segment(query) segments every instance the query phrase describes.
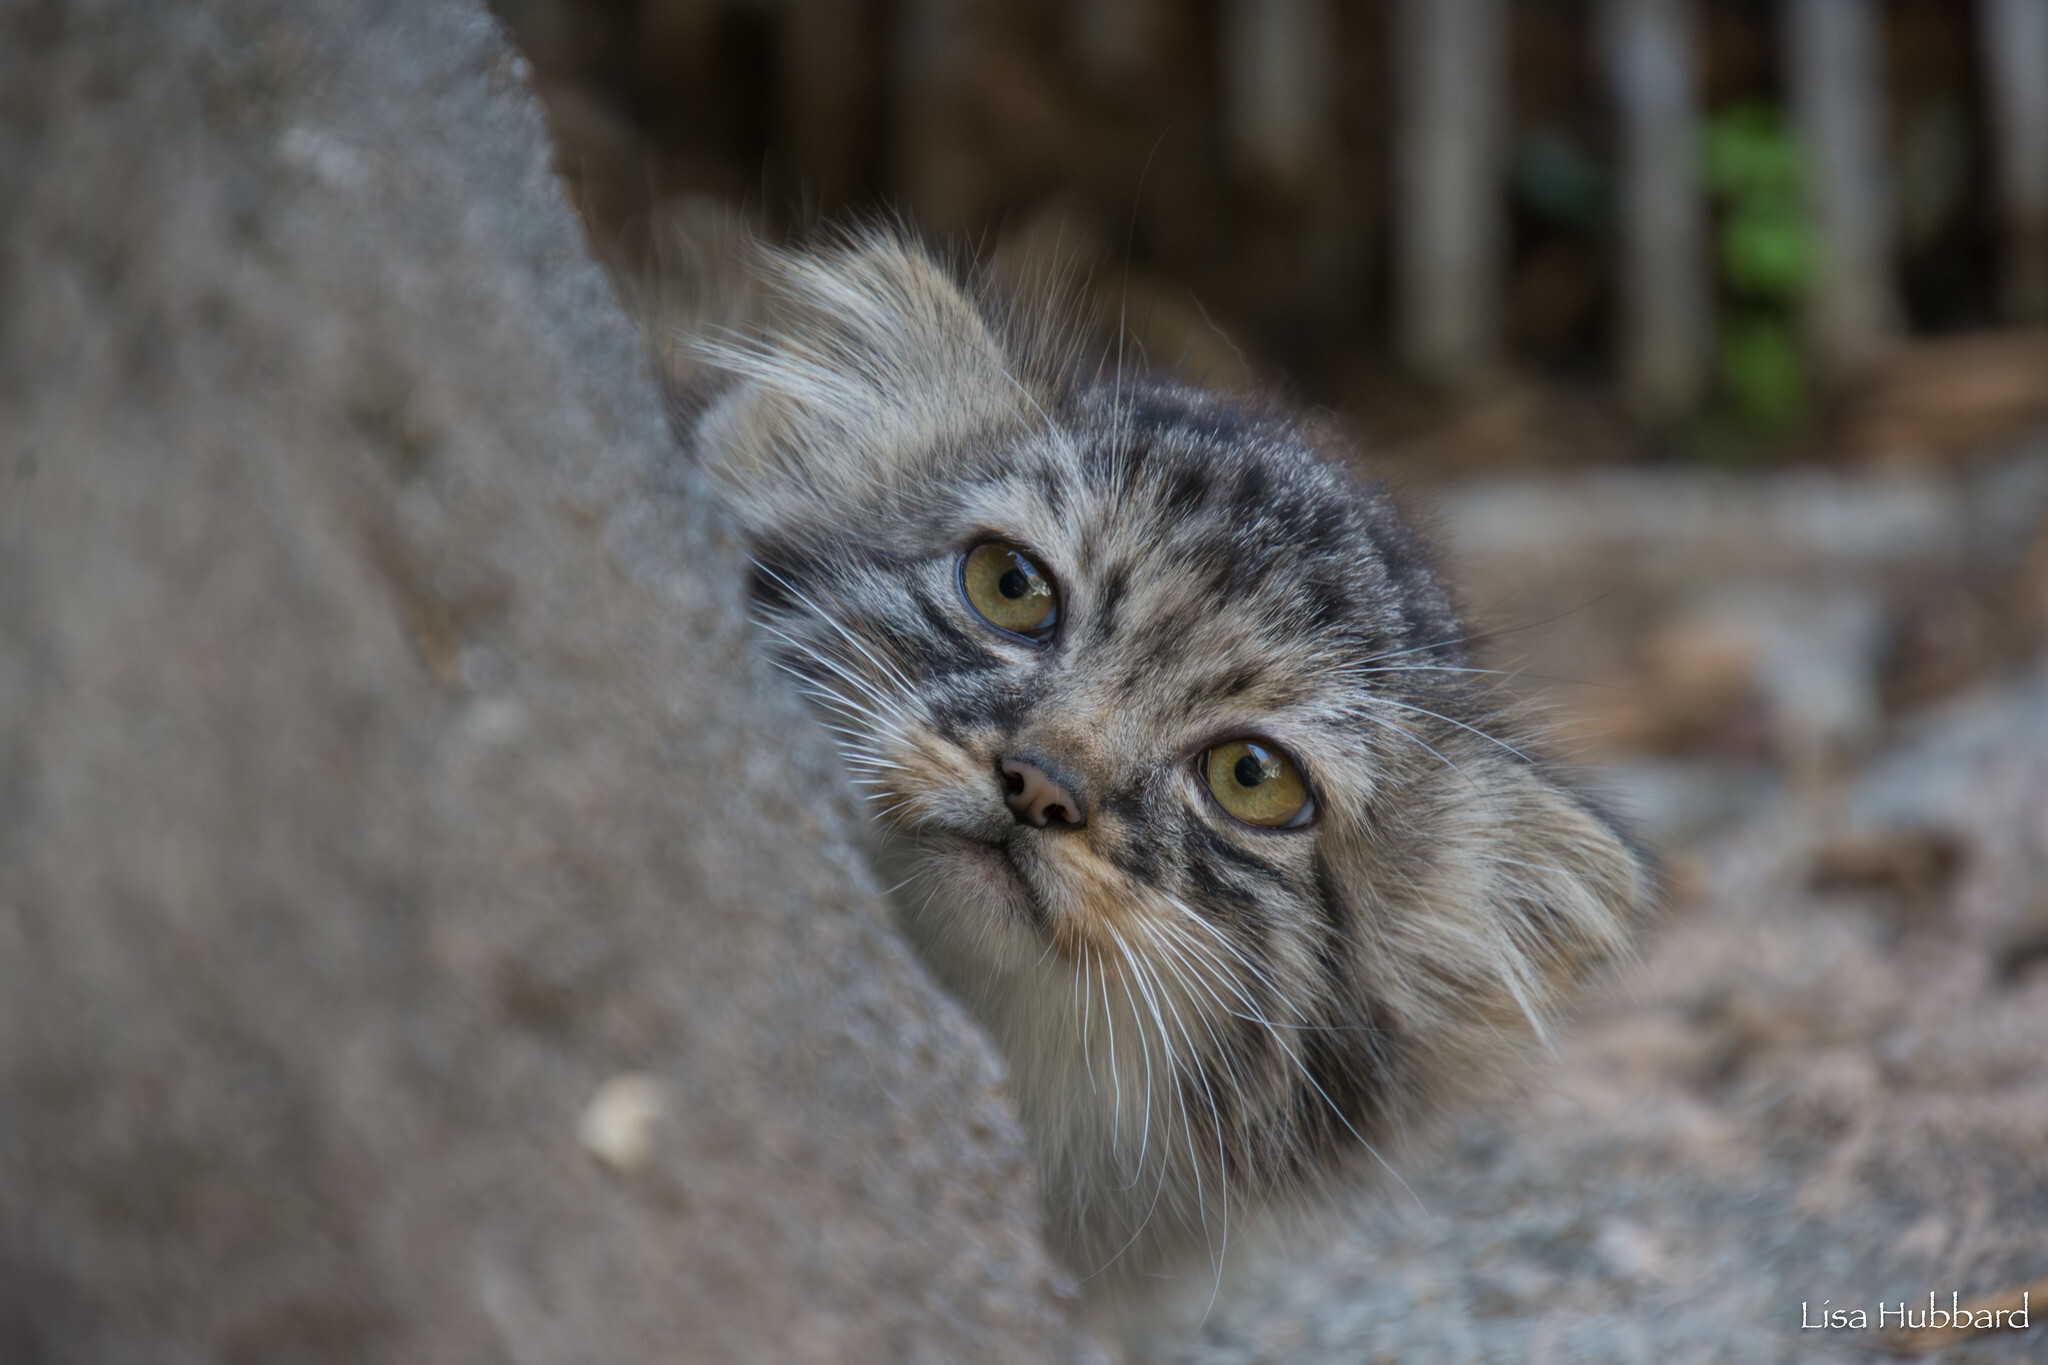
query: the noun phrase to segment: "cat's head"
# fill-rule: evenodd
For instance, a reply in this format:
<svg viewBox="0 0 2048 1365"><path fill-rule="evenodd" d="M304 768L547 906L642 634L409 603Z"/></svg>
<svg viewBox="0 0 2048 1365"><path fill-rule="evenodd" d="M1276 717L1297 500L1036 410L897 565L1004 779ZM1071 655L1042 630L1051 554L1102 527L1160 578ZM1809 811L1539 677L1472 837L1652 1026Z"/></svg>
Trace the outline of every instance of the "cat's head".
<svg viewBox="0 0 2048 1365"><path fill-rule="evenodd" d="M1068 1252L1085 1266L1160 1209L1101 1214L1115 1178L1159 1161L1249 1197L1312 1183L1440 1099L1500 1070L1591 969L1622 951L1648 892L1644 867L1606 817L1525 747L1469 651L1426 547L1379 487L1353 474L1328 435L1243 402L1113 373L1075 380L1054 349L982 304L919 251L883 237L774 263L752 334L706 348L724 383L696 423L696 444L730 484L751 542L759 616L776 655L832 726L881 835L882 860L913 936L1007 1052L1051 1184L1075 1186Z"/></svg>

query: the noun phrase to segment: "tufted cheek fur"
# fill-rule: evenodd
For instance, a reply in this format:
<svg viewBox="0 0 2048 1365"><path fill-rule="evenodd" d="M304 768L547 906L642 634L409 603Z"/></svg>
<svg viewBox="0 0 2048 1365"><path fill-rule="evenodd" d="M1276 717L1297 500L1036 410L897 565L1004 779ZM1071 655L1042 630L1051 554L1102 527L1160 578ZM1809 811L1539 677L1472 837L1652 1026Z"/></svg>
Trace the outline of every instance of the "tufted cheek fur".
<svg viewBox="0 0 2048 1365"><path fill-rule="evenodd" d="M1513 712L1472 659L1426 546L1379 487L1353 476L1329 437L1281 413L1132 375L1082 377L1052 328L971 294L913 246L874 235L812 256L765 256L752 320L695 348L689 439L726 482L749 539L763 639L839 739L850 776L872 803L875 856L913 941L1001 1047L1034 1146L1053 1240L1093 1293L1116 1298L1186 1266L1209 1276L1229 1229L1249 1215L1300 1206L1380 1164L1379 1146L1512 1070L1590 974L1623 953L1652 893L1643 859L1599 808L1531 748ZM1211 745L1247 736L1289 754L1311 788L1315 817L1300 829L1255 828L1229 815L1206 789L1201 757ZM1047 640L1023 640L984 622L959 589L962 555L990 539L1019 548L1057 582L1059 623ZM1019 754L1062 776L1088 811L1080 828L1035 827L1012 818L998 766Z"/></svg>

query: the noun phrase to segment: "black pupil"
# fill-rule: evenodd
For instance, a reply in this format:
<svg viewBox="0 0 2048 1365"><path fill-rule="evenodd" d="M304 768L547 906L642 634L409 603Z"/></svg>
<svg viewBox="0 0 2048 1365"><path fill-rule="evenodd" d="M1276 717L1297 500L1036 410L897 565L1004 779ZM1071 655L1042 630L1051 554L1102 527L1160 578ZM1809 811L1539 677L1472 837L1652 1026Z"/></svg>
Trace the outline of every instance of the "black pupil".
<svg viewBox="0 0 2048 1365"><path fill-rule="evenodd" d="M1237 761L1233 769L1233 774L1240 787L1251 788L1259 785L1268 778L1267 765L1260 757L1248 754Z"/></svg>
<svg viewBox="0 0 2048 1365"><path fill-rule="evenodd" d="M1004 573L998 581L998 589L1007 598L1014 600L1019 599L1029 594L1031 590L1031 579L1023 569L1014 567Z"/></svg>

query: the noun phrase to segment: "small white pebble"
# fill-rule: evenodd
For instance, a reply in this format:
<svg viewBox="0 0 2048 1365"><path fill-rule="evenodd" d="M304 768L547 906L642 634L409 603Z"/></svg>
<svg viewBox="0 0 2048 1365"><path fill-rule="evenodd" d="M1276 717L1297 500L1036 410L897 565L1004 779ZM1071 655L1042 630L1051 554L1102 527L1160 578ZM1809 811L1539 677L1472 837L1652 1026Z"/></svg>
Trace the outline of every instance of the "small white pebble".
<svg viewBox="0 0 2048 1365"><path fill-rule="evenodd" d="M667 1106L666 1088L658 1078L645 1073L624 1073L606 1080L585 1107L578 1122L577 1135L582 1146L606 1165L624 1174L646 1170L655 1155L655 1132Z"/></svg>
<svg viewBox="0 0 2048 1365"><path fill-rule="evenodd" d="M1654 1233L1629 1220L1614 1217L1602 1224L1595 1240L1595 1251L1615 1276L1626 1280L1672 1282L1674 1278L1666 1250Z"/></svg>
<svg viewBox="0 0 2048 1365"><path fill-rule="evenodd" d="M346 144L328 135L303 126L294 126L286 130L277 140L277 152L284 161L295 168L309 173L332 189L349 189L360 179L362 168L362 157Z"/></svg>

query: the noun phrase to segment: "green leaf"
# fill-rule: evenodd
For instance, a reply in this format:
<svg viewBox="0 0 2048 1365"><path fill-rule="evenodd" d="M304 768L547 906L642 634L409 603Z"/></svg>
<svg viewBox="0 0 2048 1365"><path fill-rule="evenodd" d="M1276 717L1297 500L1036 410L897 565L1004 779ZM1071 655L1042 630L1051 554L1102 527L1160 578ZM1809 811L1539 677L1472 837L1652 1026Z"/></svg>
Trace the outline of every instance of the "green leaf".
<svg viewBox="0 0 2048 1365"><path fill-rule="evenodd" d="M1781 318L1752 311L1733 318L1723 327L1719 348L1722 382L1729 398L1745 424L1762 431L1781 432L1795 425L1805 412L1807 386L1804 362L1788 325Z"/></svg>
<svg viewBox="0 0 2048 1365"><path fill-rule="evenodd" d="M1708 119L1702 141L1704 178L1711 193L1738 201L1754 196L1797 197L1802 175L1798 145L1777 108L1759 101L1745 101L1718 112Z"/></svg>
<svg viewBox="0 0 2048 1365"><path fill-rule="evenodd" d="M1722 225L1718 243L1721 268L1731 286L1759 301L1788 302L1796 300L1812 278L1816 244L1805 217L1795 204L1761 200L1731 210Z"/></svg>

